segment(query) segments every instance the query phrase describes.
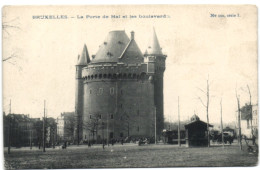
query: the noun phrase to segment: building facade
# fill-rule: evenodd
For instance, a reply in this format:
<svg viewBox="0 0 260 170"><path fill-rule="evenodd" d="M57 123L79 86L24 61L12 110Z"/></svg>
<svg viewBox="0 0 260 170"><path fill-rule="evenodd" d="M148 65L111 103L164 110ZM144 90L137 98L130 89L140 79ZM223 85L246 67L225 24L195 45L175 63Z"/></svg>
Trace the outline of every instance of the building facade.
<svg viewBox="0 0 260 170"><path fill-rule="evenodd" d="M37 146L41 147L43 142L43 122L44 121L39 118L30 118L29 115L21 114L16 114L12 113L12 114L4 115L3 119L4 125L4 145L5 147L9 145L13 147L35 146ZM57 131L57 127L54 118L47 118L46 121L45 126L46 146L52 146L56 141Z"/></svg>
<svg viewBox="0 0 260 170"><path fill-rule="evenodd" d="M241 131L242 135L247 136L245 137L251 138L252 136L252 134L257 137L258 135L258 105L253 105L245 104L241 109Z"/></svg>
<svg viewBox="0 0 260 170"><path fill-rule="evenodd" d="M155 128L157 135L161 134L164 126L163 93L163 77L165 69L165 65L166 55L163 54L156 35L155 31L153 30L152 40L150 41L147 49L144 54L140 50L135 40L135 35L132 31L130 40L124 31L110 31L105 40L100 46L96 55L92 55L92 60L90 60L86 44L84 45L82 54L78 56L78 62L76 66L76 96L75 107L76 119L75 136L80 140L94 139L95 140L130 137L155 137Z"/></svg>
<svg viewBox="0 0 260 170"><path fill-rule="evenodd" d="M57 126L57 139L59 142L68 141L72 142L73 140L73 136L75 124L75 113L73 112L64 112L59 115L56 120Z"/></svg>

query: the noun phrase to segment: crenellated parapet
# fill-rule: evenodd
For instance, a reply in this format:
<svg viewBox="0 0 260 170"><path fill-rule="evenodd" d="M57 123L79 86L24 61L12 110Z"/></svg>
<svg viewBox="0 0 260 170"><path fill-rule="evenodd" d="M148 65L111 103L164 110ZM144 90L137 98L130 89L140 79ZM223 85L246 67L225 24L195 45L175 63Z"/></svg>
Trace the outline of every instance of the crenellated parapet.
<svg viewBox="0 0 260 170"><path fill-rule="evenodd" d="M112 64L106 63L104 64L95 64L89 65L83 68L82 73L82 77L84 80L84 82L88 82L102 80L107 79L107 80L111 79L124 80L131 80L135 79L138 80L142 80L149 79L149 76L151 76L151 74L147 74L147 65L146 63L136 64L130 64L118 63Z"/></svg>

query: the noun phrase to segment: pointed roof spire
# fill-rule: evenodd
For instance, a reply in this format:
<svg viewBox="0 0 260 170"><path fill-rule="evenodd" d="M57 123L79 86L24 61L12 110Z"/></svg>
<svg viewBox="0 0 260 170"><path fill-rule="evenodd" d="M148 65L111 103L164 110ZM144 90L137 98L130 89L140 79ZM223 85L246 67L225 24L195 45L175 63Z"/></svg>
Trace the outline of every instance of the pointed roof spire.
<svg viewBox="0 0 260 170"><path fill-rule="evenodd" d="M149 42L147 52L148 50L148 54L153 55L163 55L162 52L157 36L155 30L153 26L153 34L151 40Z"/></svg>
<svg viewBox="0 0 260 170"><path fill-rule="evenodd" d="M86 65L90 62L90 58L88 52L86 44L84 44L83 50L81 56L79 57L77 65Z"/></svg>

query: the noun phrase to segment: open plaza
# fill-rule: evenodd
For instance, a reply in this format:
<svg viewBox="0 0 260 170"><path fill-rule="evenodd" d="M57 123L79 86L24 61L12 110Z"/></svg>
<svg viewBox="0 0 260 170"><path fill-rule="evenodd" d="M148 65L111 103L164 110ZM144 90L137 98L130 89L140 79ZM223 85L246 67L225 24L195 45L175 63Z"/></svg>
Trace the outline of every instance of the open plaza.
<svg viewBox="0 0 260 170"><path fill-rule="evenodd" d="M246 145L243 145L243 150L240 150L236 142L231 145L225 145L224 148L220 145L213 145L209 147L194 147L188 148L184 145L180 147L176 145L155 144L138 146L137 144L132 144L128 143L123 145L119 144L107 146L103 149L101 145L94 145L90 147L86 145L79 145L81 146L72 145L63 150L61 147L47 148L45 153L34 146L31 151L29 147L19 148L11 148L11 154L7 154L7 147L4 152L5 160L4 166L8 169L39 169L80 168L130 168L165 167L210 167L214 166L219 167L226 167L237 166L241 167L248 166L256 166L258 163L258 154L253 152L248 152Z"/></svg>

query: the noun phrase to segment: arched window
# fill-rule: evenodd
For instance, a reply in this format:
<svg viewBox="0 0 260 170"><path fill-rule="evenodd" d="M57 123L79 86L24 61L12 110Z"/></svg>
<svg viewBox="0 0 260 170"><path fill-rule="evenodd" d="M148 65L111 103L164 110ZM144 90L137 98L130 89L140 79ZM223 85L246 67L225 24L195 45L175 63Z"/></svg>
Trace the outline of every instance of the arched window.
<svg viewBox="0 0 260 170"><path fill-rule="evenodd" d="M99 74L99 79L103 78L102 77L102 74Z"/></svg>
<svg viewBox="0 0 260 170"><path fill-rule="evenodd" d="M98 74L95 74L95 78L96 80L98 76L96 75Z"/></svg>
<svg viewBox="0 0 260 170"><path fill-rule="evenodd" d="M106 78L107 78L107 74L104 74L103 77Z"/></svg>

